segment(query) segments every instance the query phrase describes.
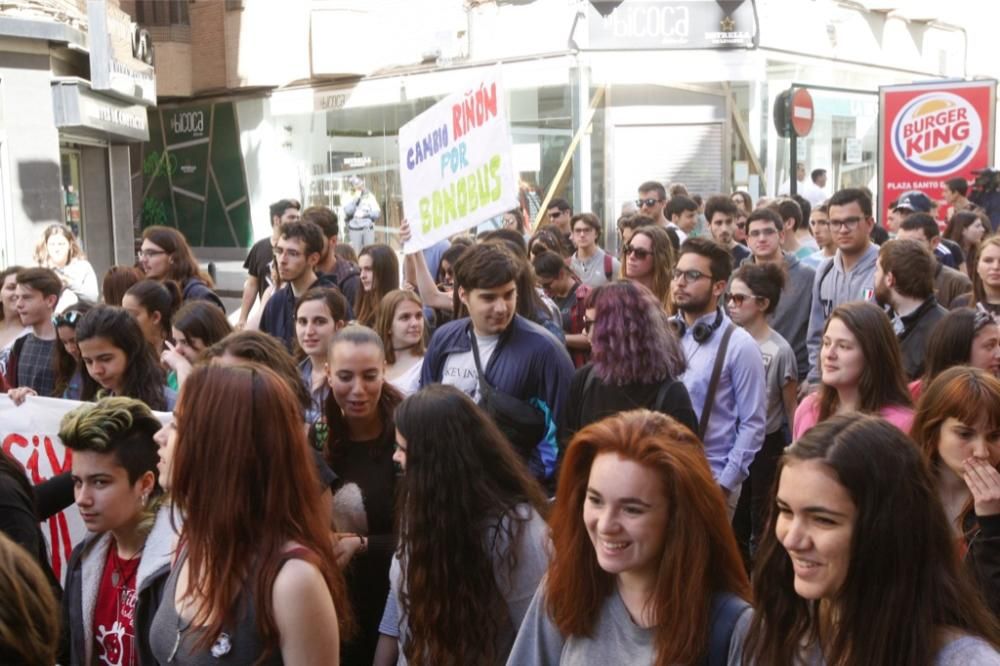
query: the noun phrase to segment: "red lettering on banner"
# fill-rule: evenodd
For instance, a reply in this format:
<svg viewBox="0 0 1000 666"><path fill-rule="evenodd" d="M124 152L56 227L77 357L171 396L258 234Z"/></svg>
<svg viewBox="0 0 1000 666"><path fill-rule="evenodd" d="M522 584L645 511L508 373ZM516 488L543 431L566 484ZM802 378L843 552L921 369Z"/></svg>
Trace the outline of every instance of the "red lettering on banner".
<svg viewBox="0 0 1000 666"><path fill-rule="evenodd" d="M71 450L65 449L62 462L59 459L51 438L47 436L33 435L29 437L16 433L11 433L5 437L1 445L5 452L22 464L33 484L37 484L71 469ZM69 559L73 546L69 531L68 523L64 513L60 512L47 521L50 535L52 569L56 577L61 580L63 561ZM39 447L44 450L45 458L49 464L50 474L44 474L39 468ZM15 447L27 449L30 441L31 451L26 462L22 462L14 453Z"/></svg>

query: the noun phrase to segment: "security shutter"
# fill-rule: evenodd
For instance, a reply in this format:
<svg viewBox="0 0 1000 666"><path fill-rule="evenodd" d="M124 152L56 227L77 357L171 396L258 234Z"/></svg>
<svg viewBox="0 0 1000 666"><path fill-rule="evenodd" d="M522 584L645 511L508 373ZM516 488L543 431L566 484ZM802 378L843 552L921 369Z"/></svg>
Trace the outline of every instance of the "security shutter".
<svg viewBox="0 0 1000 666"><path fill-rule="evenodd" d="M722 123L665 125L631 125L614 127L614 174L616 206L629 199L635 199L638 185L649 180L659 181L665 185L678 182L683 183L691 194L700 194L706 197L723 191L723 164Z"/></svg>

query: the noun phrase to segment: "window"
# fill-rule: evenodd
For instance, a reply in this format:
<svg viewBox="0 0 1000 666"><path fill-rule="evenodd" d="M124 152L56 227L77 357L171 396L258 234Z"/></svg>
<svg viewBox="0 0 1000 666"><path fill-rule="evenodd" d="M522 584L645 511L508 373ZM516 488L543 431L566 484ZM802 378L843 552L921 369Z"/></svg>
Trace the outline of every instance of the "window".
<svg viewBox="0 0 1000 666"><path fill-rule="evenodd" d="M138 23L146 27L155 26L190 25L188 6L188 0L135 0L136 14L135 18Z"/></svg>

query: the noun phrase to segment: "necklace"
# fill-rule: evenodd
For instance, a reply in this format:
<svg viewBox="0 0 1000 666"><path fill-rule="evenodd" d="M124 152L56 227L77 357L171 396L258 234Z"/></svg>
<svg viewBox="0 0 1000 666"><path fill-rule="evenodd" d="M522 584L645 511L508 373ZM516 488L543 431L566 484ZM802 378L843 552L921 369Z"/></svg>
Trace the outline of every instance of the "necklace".
<svg viewBox="0 0 1000 666"><path fill-rule="evenodd" d="M117 589L122 585L127 586L130 581L136 576L138 568L133 569L129 576L125 578L122 568L126 563L130 564L140 557L145 547L139 549L132 557L123 561L118 554L116 544L111 544L111 563L113 570L111 576L111 582L113 587Z"/></svg>

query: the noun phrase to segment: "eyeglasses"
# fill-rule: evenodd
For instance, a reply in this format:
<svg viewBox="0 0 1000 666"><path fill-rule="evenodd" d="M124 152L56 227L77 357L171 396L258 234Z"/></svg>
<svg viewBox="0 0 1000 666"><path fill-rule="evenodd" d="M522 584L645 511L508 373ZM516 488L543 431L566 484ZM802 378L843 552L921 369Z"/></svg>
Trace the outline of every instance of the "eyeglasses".
<svg viewBox="0 0 1000 666"><path fill-rule="evenodd" d="M577 227L572 230L574 234L579 235L583 235L592 232L597 232L593 228L588 225L583 227Z"/></svg>
<svg viewBox="0 0 1000 666"><path fill-rule="evenodd" d="M591 333L596 321L585 316L583 317L582 324L582 328L583 332L588 334Z"/></svg>
<svg viewBox="0 0 1000 666"><path fill-rule="evenodd" d="M60 315L55 316L52 318L52 322L55 327L65 327L63 326L75 327L76 323L81 316L80 311L71 311Z"/></svg>
<svg viewBox="0 0 1000 666"><path fill-rule="evenodd" d="M624 248L624 252L625 256L634 256L640 261L644 260L653 254L652 251L641 248L637 248L631 245L626 245Z"/></svg>
<svg viewBox="0 0 1000 666"><path fill-rule="evenodd" d="M555 219L559 218L562 214L562 211L558 210L554 211L550 211L548 214L549 219Z"/></svg>
<svg viewBox="0 0 1000 666"><path fill-rule="evenodd" d="M150 250L148 249L137 252L137 257L140 259L146 259L154 257L160 255L167 254L167 252L162 250Z"/></svg>
<svg viewBox="0 0 1000 666"><path fill-rule="evenodd" d="M772 227L768 228L756 229L748 232L748 236L755 239L763 237L769 237L774 235L778 233L776 229Z"/></svg>
<svg viewBox="0 0 1000 666"><path fill-rule="evenodd" d="M710 278L710 275L697 270L688 270L684 271L675 269L672 272L672 278L675 280L680 280L683 278L686 283L695 282L703 278Z"/></svg>
<svg viewBox="0 0 1000 666"><path fill-rule="evenodd" d="M647 198L645 199L636 199L635 203L637 207L652 207L659 203L663 201L663 199L651 198Z"/></svg>
<svg viewBox="0 0 1000 666"><path fill-rule="evenodd" d="M848 231L852 231L856 229L859 223L864 218L857 216L851 217L838 220L830 219L829 224L830 228L836 230L843 228Z"/></svg>
<svg viewBox="0 0 1000 666"><path fill-rule="evenodd" d="M759 302L763 298L755 295L741 294L730 293L726 295L726 303L734 303L738 307L742 307L746 299L751 298Z"/></svg>
<svg viewBox="0 0 1000 666"><path fill-rule="evenodd" d="M743 230L746 228L746 221L737 221L735 224L738 229Z"/></svg>

